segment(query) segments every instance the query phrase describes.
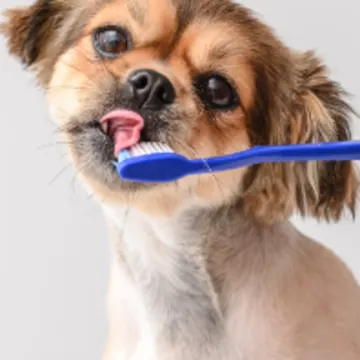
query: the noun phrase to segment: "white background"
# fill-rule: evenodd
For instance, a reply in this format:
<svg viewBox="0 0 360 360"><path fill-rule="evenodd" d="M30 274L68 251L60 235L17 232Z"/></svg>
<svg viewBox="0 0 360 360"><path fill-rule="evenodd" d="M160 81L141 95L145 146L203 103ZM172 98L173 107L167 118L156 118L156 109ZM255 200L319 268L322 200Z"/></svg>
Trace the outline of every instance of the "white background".
<svg viewBox="0 0 360 360"><path fill-rule="evenodd" d="M57 138L47 113L45 103L40 92L35 91L32 83L16 62L8 57L2 39L0 45L0 163L1 167L0 190L0 360L65 360L99 360L105 342L106 328L104 301L107 282L108 245L105 227L99 210L92 201L88 199L74 179L74 173L70 167L58 175L68 164L61 145L56 145ZM302 49L316 48L331 67L335 78L343 83L347 90L354 94L353 105L360 111L360 86L359 82L360 44L358 37L360 30L358 0L329 1L249 0L242 2L254 9L277 30L278 34L290 45ZM360 242L359 238L360 224L360 219L354 224L349 221L335 226L319 225L312 222L298 222L302 230L319 239L338 253L349 265L360 280ZM17 0L1 0L0 10L29 2ZM357 136L360 132L360 125L357 125Z"/></svg>

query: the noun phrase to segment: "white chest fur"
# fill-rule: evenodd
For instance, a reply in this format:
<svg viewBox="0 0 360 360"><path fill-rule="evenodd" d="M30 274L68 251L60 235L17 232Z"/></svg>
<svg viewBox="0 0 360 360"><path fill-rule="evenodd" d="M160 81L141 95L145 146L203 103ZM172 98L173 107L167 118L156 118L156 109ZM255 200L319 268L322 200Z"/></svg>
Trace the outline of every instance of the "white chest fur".
<svg viewBox="0 0 360 360"><path fill-rule="evenodd" d="M147 359L151 360L155 359L154 341L154 335L150 328L150 324L147 318L146 308L141 293L135 283L132 274L132 270L128 268L129 264L133 264L133 267L138 262L147 257L145 248L141 245L148 236L144 227L136 219L126 207L113 207L103 206L103 209L110 226L115 229L112 244L113 260L111 271L110 287L108 297L108 309L110 333L108 347L103 360L143 360Z"/></svg>
<svg viewBox="0 0 360 360"><path fill-rule="evenodd" d="M190 360L198 357L200 353L208 353L211 344L219 344L219 334L221 325L220 314L212 286L205 269L201 248L201 240L180 229L177 221L151 218L136 211L123 208L103 207L111 226L115 229L113 277L110 292L110 317L116 315L112 322L112 332L126 339L116 350L117 359L148 359L152 357L162 360L164 352L170 352L170 360L179 358L178 352L189 352L186 358ZM124 328L124 322L129 324ZM129 335L136 338L129 339Z"/></svg>

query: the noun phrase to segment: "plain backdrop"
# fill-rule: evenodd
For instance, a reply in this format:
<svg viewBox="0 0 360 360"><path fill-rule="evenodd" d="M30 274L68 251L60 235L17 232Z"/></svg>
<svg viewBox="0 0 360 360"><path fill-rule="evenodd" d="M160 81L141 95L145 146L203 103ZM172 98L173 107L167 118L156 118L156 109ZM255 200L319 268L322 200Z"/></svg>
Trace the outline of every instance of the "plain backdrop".
<svg viewBox="0 0 360 360"><path fill-rule="evenodd" d="M58 144L54 126L49 119L45 103L40 92L35 90L31 79L14 60L8 57L2 39L0 45L0 167L0 360L99 360L104 345L106 333L106 325L104 300L107 282L108 246L105 227L99 209L87 196L76 181L66 158L64 149ZM251 7L275 29L282 39L292 46L301 49L316 49L329 65L335 78L343 83L346 89L354 95L352 103L360 111L360 43L358 39L360 24L358 17L360 8L358 0L329 1L325 0L304 0L300 1L278 0L247 0L242 3ZM350 221L331 226L296 220L302 230L325 243L344 259L360 280L360 242L359 238L360 218L355 224ZM30 2L17 0L1 0L0 10ZM356 135L360 134L360 121L356 129Z"/></svg>

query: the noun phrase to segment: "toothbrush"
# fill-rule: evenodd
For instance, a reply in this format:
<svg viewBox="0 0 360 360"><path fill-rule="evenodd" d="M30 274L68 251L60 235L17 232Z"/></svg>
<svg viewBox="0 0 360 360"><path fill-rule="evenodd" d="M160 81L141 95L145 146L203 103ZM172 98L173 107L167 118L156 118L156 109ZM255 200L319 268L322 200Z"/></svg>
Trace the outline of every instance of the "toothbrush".
<svg viewBox="0 0 360 360"><path fill-rule="evenodd" d="M346 141L342 142L337 142L306 144L266 146L257 146L241 152L233 154L208 158L190 159L176 153L167 145L160 143L141 143L119 153L118 161L114 164L119 175L124 180L133 182L150 183L165 183L175 181L189 175L220 172L263 163L276 162L317 161L333 161L360 160L360 141Z"/></svg>

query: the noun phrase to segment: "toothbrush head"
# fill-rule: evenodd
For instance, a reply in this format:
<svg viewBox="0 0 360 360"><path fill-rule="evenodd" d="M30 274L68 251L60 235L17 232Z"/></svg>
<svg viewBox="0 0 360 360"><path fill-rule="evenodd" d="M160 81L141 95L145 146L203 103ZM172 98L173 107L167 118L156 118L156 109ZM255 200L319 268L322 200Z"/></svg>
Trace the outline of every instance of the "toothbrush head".
<svg viewBox="0 0 360 360"><path fill-rule="evenodd" d="M121 178L126 181L145 183L166 183L178 180L188 173L189 160L173 151L169 146L161 143L140 143L127 150L121 151L118 157L118 161L115 165L118 173Z"/></svg>

